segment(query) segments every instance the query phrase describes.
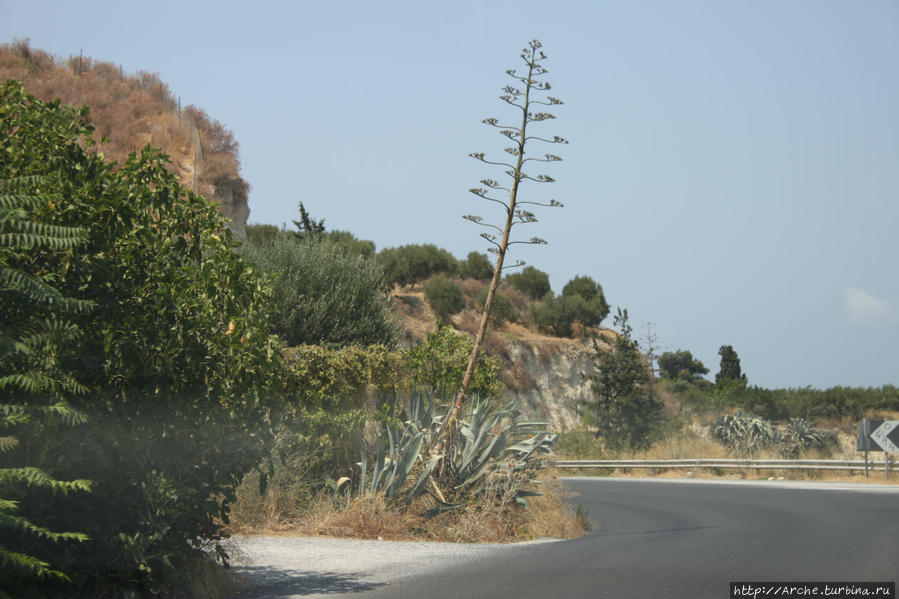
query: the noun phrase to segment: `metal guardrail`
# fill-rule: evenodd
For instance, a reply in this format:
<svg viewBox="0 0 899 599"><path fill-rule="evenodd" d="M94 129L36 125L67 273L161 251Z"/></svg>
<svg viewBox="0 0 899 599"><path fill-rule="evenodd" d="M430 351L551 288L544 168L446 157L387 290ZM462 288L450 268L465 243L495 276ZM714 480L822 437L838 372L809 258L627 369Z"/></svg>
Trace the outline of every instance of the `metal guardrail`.
<svg viewBox="0 0 899 599"><path fill-rule="evenodd" d="M742 459L672 459L668 460L557 460L552 464L557 468L595 468L618 469L692 469L700 468L790 470L866 470L866 464L864 460L819 460L799 459L795 460L777 459L764 460ZM867 464L867 470L888 472L899 470L899 464L893 461L869 460Z"/></svg>

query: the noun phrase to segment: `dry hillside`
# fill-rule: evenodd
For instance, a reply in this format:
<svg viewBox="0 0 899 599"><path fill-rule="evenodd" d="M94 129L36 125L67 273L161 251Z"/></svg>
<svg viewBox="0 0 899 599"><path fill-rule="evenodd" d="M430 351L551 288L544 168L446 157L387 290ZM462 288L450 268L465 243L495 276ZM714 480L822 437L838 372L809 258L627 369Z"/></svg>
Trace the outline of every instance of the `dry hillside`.
<svg viewBox="0 0 899 599"><path fill-rule="evenodd" d="M578 403L593 396L588 376L596 373L593 355L592 338L609 349L608 340L617 334L607 329L577 329L574 338L555 337L540 331L531 319L528 299L511 286L503 285L500 291L515 305L516 321L496 323L489 328L485 341L486 354L501 360L502 379L507 389L507 397L526 407L527 416L549 420L556 432L566 430L579 425ZM437 326L438 318L427 302L422 284L393 289L392 300L405 335L403 342L406 346L422 343ZM466 307L448 320L458 334L474 338L480 321L481 311L475 304L477 296L486 283L469 279L460 281Z"/></svg>
<svg viewBox="0 0 899 599"><path fill-rule="evenodd" d="M104 137L107 141L100 149L105 157L120 163L131 153L149 144L162 150L172 159L171 170L178 175L184 185L218 204L226 217L232 219L231 229L242 238L249 211L247 202L249 186L239 174L239 149L231 131L195 106L180 107L179 102L157 75L145 72L132 75L124 73L119 65L77 56L58 58L33 47L25 40L0 46L0 81L16 79L22 82L27 93L46 101L59 99L65 104L90 107L89 121L94 127L97 141Z"/></svg>

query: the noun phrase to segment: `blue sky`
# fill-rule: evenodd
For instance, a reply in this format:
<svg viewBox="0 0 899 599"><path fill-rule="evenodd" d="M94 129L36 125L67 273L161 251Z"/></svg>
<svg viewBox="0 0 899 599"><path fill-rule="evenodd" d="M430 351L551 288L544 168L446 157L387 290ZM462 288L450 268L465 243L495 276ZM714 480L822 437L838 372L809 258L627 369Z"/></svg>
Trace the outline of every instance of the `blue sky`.
<svg viewBox="0 0 899 599"><path fill-rule="evenodd" d="M899 2L868 0L529 2L168 2L61 2L0 0L0 43L28 37L34 46L61 56L79 53L158 74L186 104L195 104L233 130L240 144L244 176L252 184L250 222L290 223L300 201L330 229L345 229L382 247L432 242L460 256L485 248L475 226L459 218L470 212L499 221L491 205L466 192L482 178L503 176L466 156L472 151L500 156L505 140L480 122L483 118L512 116L497 98L524 45L533 37L542 40L554 94L566 102L540 131L569 138L571 145L553 148L565 159L546 170L558 183L522 188L528 200L559 199L566 208L540 211L541 222L520 233L547 238L548 246L522 247L516 256L549 273L557 292L573 275L590 275L602 284L610 304L627 308L640 336L651 321L662 350L688 349L716 373L719 345L733 345L752 384L771 387L899 384Z"/></svg>

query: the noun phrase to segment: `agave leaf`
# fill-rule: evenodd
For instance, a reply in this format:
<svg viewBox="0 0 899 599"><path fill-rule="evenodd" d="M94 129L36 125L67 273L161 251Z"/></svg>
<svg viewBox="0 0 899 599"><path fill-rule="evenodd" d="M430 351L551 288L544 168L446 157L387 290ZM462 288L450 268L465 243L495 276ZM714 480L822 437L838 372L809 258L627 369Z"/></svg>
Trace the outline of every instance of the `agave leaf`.
<svg viewBox="0 0 899 599"><path fill-rule="evenodd" d="M402 486L419 456L424 439L424 434L418 433L407 446L401 459L397 464L395 471L396 475L392 477L391 483L385 484L386 490L386 495L388 498L394 495Z"/></svg>
<svg viewBox="0 0 899 599"><path fill-rule="evenodd" d="M463 507L467 504L463 503L442 503L425 512L425 516L430 518L438 515L444 513L458 509Z"/></svg>
<svg viewBox="0 0 899 599"><path fill-rule="evenodd" d="M508 430L504 430L501 434L494 437L491 443L481 454L478 461L485 463L497 457L504 449L508 440Z"/></svg>
<svg viewBox="0 0 899 599"><path fill-rule="evenodd" d="M550 424L548 421L538 421L521 421L516 423L516 428L521 429L535 427L542 429L548 428Z"/></svg>
<svg viewBox="0 0 899 599"><path fill-rule="evenodd" d="M478 429L476 439L467 447L463 457L462 462L459 467L460 471L464 471L472 461L485 443L488 436L499 420L498 414L491 418L487 419L487 422L482 421L478 422ZM485 452L494 447L498 437L495 437ZM477 459L484 462L483 451L481 457ZM507 433L504 430L503 434Z"/></svg>
<svg viewBox="0 0 899 599"><path fill-rule="evenodd" d="M536 496L541 496L545 495L542 492L526 490L520 490L517 492L517 496L521 497Z"/></svg>
<svg viewBox="0 0 899 599"><path fill-rule="evenodd" d="M411 498L418 497L423 492L427 481L433 471L443 458L444 454L439 454L431 457L431 458L418 478L410 493Z"/></svg>
<svg viewBox="0 0 899 599"><path fill-rule="evenodd" d="M483 477L491 466L491 462L485 461L479 465L476 469L467 476L455 487L458 491L471 486Z"/></svg>
<svg viewBox="0 0 899 599"><path fill-rule="evenodd" d="M394 437L395 433L393 427L388 426L386 429L388 440L388 450L387 455L391 456L395 455L396 450L395 445L395 441Z"/></svg>
<svg viewBox="0 0 899 599"><path fill-rule="evenodd" d="M385 460L383 445L381 442L378 442L376 448L376 461L372 475L372 480L370 490L370 494L375 494L378 488L378 485L384 470Z"/></svg>
<svg viewBox="0 0 899 599"><path fill-rule="evenodd" d="M365 485L367 462L367 456L364 447L360 450L361 456L361 462L357 463L360 468L359 495L361 498L365 493Z"/></svg>

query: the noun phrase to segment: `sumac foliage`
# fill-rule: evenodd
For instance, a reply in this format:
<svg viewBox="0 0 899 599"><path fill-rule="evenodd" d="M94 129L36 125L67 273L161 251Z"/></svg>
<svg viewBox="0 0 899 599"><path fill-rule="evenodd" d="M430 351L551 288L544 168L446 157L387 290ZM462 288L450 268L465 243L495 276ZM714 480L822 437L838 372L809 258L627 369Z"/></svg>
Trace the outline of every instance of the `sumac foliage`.
<svg viewBox="0 0 899 599"><path fill-rule="evenodd" d="M130 589L140 593L170 594L179 577L187 576L186 564L203 550L216 546L238 478L260 460L275 398L281 391L280 352L267 333L265 281L238 257L222 216L213 204L183 188L167 168L167 157L148 147L116 166L85 147L91 145L88 108L73 109L27 96L19 83L10 79L0 87L0 180L40 175L49 182L43 192L51 198L41 216L45 225L80 229L83 237L79 245L21 251L6 258L51 281L62 296L94 304L91 311L68 314L67 318L82 334L56 350L54 358L61 372L75 373L84 392L66 398L87 419L81 426L56 429L53 436L20 435L18 445L3 458L34 465L58 480L90 479L92 492L64 497L31 492L20 500L32 522L51 519L55 530L81 530L90 540L42 556L62 571L75 572L72 585L58 594L98 596Z"/></svg>

